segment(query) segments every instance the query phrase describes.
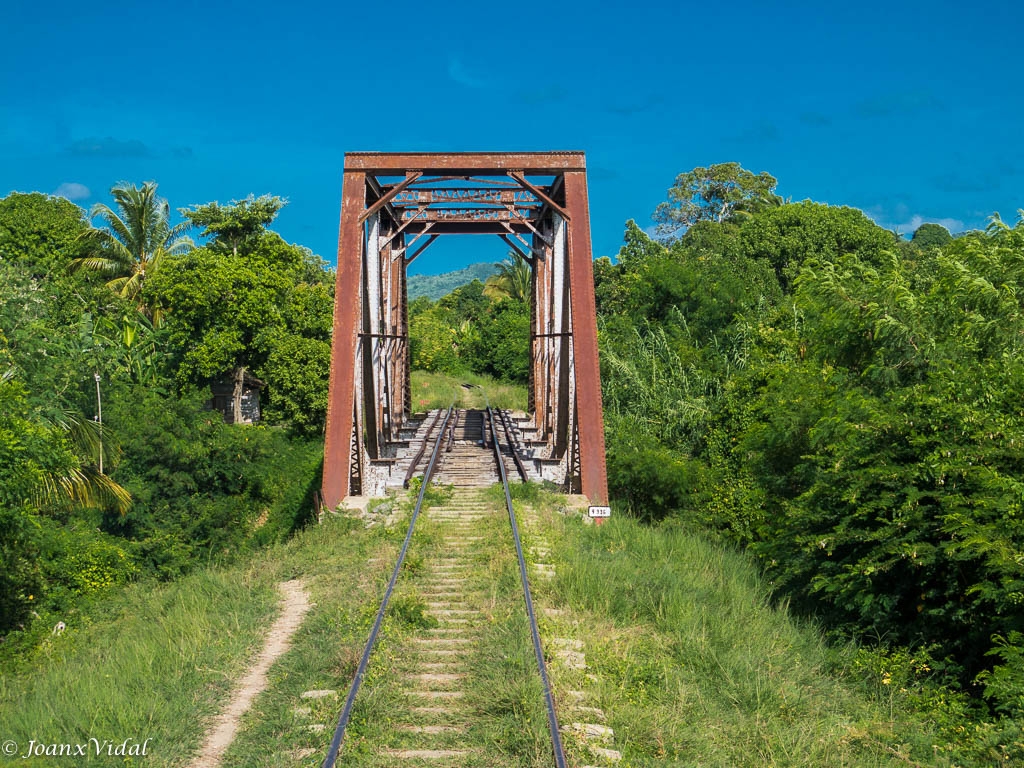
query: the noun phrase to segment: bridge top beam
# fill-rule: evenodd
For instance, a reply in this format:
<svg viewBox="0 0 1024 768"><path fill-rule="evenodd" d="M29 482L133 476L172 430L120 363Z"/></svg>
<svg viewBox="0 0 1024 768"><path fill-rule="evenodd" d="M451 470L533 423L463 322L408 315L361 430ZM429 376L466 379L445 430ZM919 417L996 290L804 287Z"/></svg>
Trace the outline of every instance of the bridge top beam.
<svg viewBox="0 0 1024 768"><path fill-rule="evenodd" d="M489 172L502 176L508 171L521 171L527 174L540 175L550 175L587 169L583 151L565 151L558 152L437 153L431 152L397 153L375 152L350 152L345 154L344 170L385 175L412 171L439 172L456 175L466 174L485 175Z"/></svg>

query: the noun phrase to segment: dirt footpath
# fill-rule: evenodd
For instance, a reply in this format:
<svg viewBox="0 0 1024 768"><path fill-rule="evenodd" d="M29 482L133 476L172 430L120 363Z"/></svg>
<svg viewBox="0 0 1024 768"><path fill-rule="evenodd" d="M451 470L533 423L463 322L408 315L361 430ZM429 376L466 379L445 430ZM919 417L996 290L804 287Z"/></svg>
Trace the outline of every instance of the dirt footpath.
<svg viewBox="0 0 1024 768"><path fill-rule="evenodd" d="M277 585L282 597L282 611L270 629L260 653L244 675L238 682L228 705L212 723L205 742L199 753L190 764L190 768L216 768L220 765L223 755L234 739L239 727L241 719L257 695L267 687L267 674L274 661L289 649L292 636L301 624L305 614L311 607L302 582L297 579Z"/></svg>

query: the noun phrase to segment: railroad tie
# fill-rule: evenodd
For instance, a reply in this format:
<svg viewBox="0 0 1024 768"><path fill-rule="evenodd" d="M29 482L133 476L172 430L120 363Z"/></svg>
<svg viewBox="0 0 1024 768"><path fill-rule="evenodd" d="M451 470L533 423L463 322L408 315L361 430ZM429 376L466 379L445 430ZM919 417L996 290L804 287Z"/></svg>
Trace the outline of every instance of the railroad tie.
<svg viewBox="0 0 1024 768"><path fill-rule="evenodd" d="M437 526L443 546L442 552L425 563L416 588L425 601L425 613L436 622L436 626L419 630L402 651L400 674L404 690L406 707L392 714L396 723L391 741L380 753L396 764L453 765L480 752L465 740L470 715L465 708L468 663L479 637L478 627L484 595L483 589L470 578L472 564L486 537L478 535L466 535L468 531L480 532L482 526L495 525L497 518L477 491L462 486L449 502L426 511L427 517Z"/></svg>

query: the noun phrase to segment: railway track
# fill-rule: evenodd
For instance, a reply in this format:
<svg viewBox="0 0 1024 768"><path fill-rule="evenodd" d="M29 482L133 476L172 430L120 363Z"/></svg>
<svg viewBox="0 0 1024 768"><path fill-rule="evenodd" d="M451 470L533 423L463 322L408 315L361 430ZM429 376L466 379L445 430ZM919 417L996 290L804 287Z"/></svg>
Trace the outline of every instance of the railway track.
<svg viewBox="0 0 1024 768"><path fill-rule="evenodd" d="M538 629L520 534L511 501L509 477L525 478L502 414L488 407L482 410L457 410L452 406L431 430L433 443L404 540L347 695L322 768L348 764L344 758L346 732L360 694L377 641L388 619L388 610L421 517L427 518L444 545L424 564L418 584L434 626L420 630L403 649L397 671L404 681L405 706L395 707L386 743L371 746L372 762L361 761L359 765L394 766L486 766L494 764L478 741L468 737L473 725L465 685L471 671L467 666L475 644L479 641L487 586L467 577L474 561L488 557L483 548L494 541L495 529L503 525L505 542L515 550L524 607L546 711L551 753L548 765L564 768L567 764ZM424 510L424 498L431 483L453 485L457 492L447 503ZM497 481L503 484L506 520L489 510L482 493Z"/></svg>

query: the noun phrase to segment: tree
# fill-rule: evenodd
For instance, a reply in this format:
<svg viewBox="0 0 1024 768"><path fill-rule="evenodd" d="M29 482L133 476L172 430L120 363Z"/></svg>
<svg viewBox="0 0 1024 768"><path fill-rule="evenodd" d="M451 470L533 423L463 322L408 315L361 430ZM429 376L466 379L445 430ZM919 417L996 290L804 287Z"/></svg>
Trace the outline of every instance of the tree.
<svg viewBox="0 0 1024 768"><path fill-rule="evenodd" d="M666 250L665 246L649 237L637 224L631 219L626 222L626 227L623 238L623 244L617 255L617 261L626 270L634 269L640 267L643 263L652 258L665 255Z"/></svg>
<svg viewBox="0 0 1024 768"><path fill-rule="evenodd" d="M767 260L775 270L780 283L786 288L799 272L803 264L811 260L834 262L847 255L855 255L867 265L880 266L888 264L889 254L897 248L897 242L893 235L873 222L859 210L847 207L831 206L806 201L765 209L740 225L740 242L744 254L754 258Z"/></svg>
<svg viewBox="0 0 1024 768"><path fill-rule="evenodd" d="M939 224L933 223L925 223L916 229L913 234L911 242L921 248L934 247L936 246L940 247L945 245L952 241L952 236L946 228Z"/></svg>
<svg viewBox="0 0 1024 768"><path fill-rule="evenodd" d="M213 248L227 249L237 256L240 248L251 246L254 241L259 239L287 202L276 196L264 195L258 198L251 195L244 200L234 201L228 206L221 206L216 202L196 207L192 210L182 209L181 213L195 226L203 228L202 236L214 236Z"/></svg>
<svg viewBox="0 0 1024 768"><path fill-rule="evenodd" d="M332 307L329 283L321 261L304 248L286 243L279 235L254 222L270 222L282 203L278 198L263 198L226 206L203 206L185 215L206 222L214 241L169 260L151 287L158 306L166 312L170 346L177 351L177 377L180 387L204 386L230 374L239 393L247 370L267 383L268 415L284 420L299 431L314 432L324 423ZM303 369L310 378L302 380ZM260 210L254 213L253 202Z"/></svg>
<svg viewBox="0 0 1024 768"><path fill-rule="evenodd" d="M104 204L96 204L90 212L90 218L100 217L107 223L105 228L92 228L82 233L81 238L89 254L72 262L72 270L83 269L94 270L112 278L106 285L123 297L138 302L138 309L159 324L159 315L146 305L142 295L145 281L157 274L167 256L185 253L193 247L193 241L184 234L192 225L188 221L171 227L168 202L156 195L156 182L145 182L141 188L123 181L111 190L119 213Z"/></svg>
<svg viewBox="0 0 1024 768"><path fill-rule="evenodd" d="M412 366L417 369L436 372L456 374L464 370L465 365L459 358L459 336L458 329L454 327L450 315L441 308L434 306L410 316L410 353Z"/></svg>
<svg viewBox="0 0 1024 768"><path fill-rule="evenodd" d="M529 263L515 251L509 251L508 258L502 262L495 264L499 272L488 278L484 287L484 294L492 299L510 298L519 302L530 302L532 269Z"/></svg>
<svg viewBox="0 0 1024 768"><path fill-rule="evenodd" d="M485 373L501 380L519 383L527 383L530 367L530 319L529 306L526 302L504 297L490 306L487 313L478 321L478 334L470 338L465 357L474 372Z"/></svg>
<svg viewBox="0 0 1024 768"><path fill-rule="evenodd" d="M472 281L459 287L437 300L437 307L450 313L453 326L467 320L475 322L486 313L492 301L485 293L485 286L477 278ZM414 313L410 304L410 316Z"/></svg>
<svg viewBox="0 0 1024 768"><path fill-rule="evenodd" d="M46 570L54 570L52 553L43 552L45 539L59 526L57 519L63 515L88 509L104 508L123 516L132 501L129 493L107 475L98 473L90 463L101 449L96 439L96 424L64 409L46 414L29 403L26 388L17 378L5 350L0 345L0 479L0 584L0 633L4 633L26 620L32 608L41 604L46 588ZM79 538L77 550L81 553L83 541L92 535L88 533Z"/></svg>
<svg viewBox="0 0 1024 768"><path fill-rule="evenodd" d="M772 202L775 198L774 191L778 181L766 172L755 174L744 169L737 162L727 162L706 167L699 167L676 177L674 186L668 190L668 200L659 204L653 215L654 221L658 223L658 233L665 239L672 239L682 230L699 221L712 221L721 222L740 206L748 208Z"/></svg>
<svg viewBox="0 0 1024 768"><path fill-rule="evenodd" d="M98 439L98 426L66 408L47 415L29 405L24 386L16 381L13 368L0 374L0 401L4 406L4 416L0 423L0 466L4 467L5 483L10 483L0 501L7 503L28 503L35 507L68 509L109 508L124 514L130 505L130 495L107 475L98 473L94 466L100 454L110 455L110 442L104 447ZM35 435L37 442L25 437Z"/></svg>
<svg viewBox="0 0 1024 768"><path fill-rule="evenodd" d="M0 259L18 262L27 266L34 277L40 277L65 268L68 261L81 255L81 244L78 239L88 226L83 209L64 198L48 196L37 193L25 194L13 193L0 201Z"/></svg>

